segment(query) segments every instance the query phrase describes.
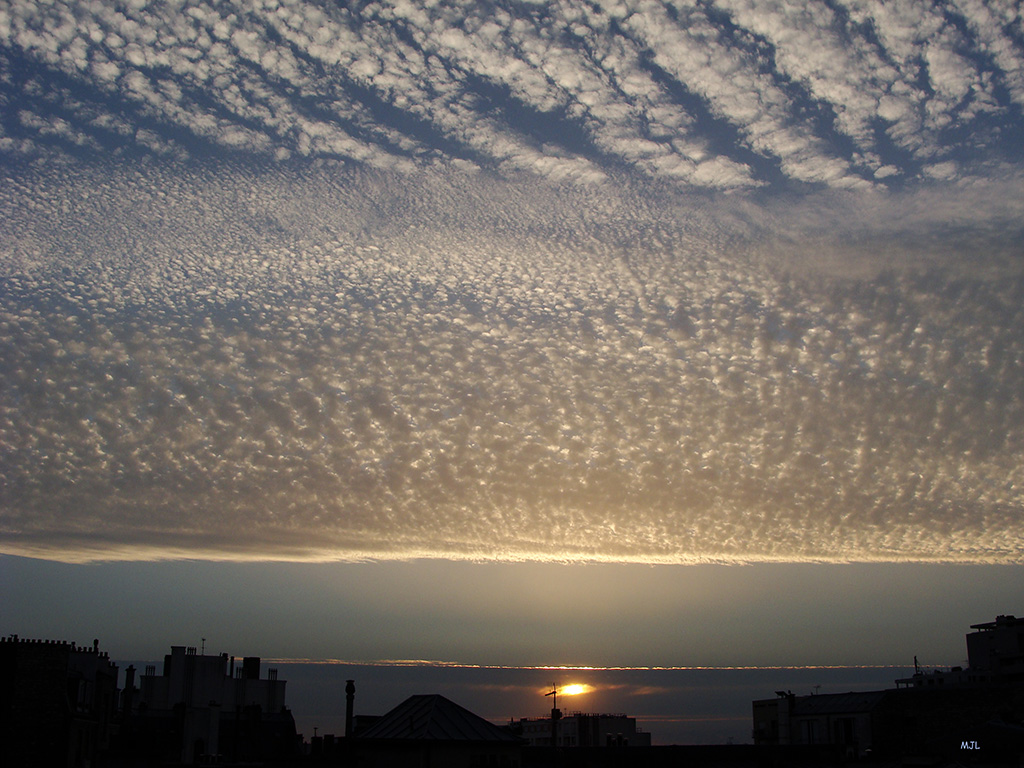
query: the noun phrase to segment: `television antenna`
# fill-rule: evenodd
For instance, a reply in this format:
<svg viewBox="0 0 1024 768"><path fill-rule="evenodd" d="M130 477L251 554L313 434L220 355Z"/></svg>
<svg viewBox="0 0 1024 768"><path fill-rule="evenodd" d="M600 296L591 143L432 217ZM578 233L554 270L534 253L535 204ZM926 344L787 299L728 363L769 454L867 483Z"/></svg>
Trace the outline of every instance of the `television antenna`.
<svg viewBox="0 0 1024 768"><path fill-rule="evenodd" d="M552 683L552 690L546 693L545 697L549 696L553 697L552 704L553 709L557 708L557 688L556 683Z"/></svg>

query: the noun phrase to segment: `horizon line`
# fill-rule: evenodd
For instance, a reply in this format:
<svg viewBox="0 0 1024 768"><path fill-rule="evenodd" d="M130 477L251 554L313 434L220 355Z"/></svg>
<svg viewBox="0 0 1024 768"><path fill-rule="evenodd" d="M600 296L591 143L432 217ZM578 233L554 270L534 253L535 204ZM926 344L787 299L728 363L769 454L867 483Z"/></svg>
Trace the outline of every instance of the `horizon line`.
<svg viewBox="0 0 1024 768"><path fill-rule="evenodd" d="M815 664L731 665L630 665L512 664L484 664L445 660L403 659L353 660L326 658L299 658L280 657L262 659L265 663L379 667L416 667L446 669L468 669L524 671L694 671L823 670L866 669L894 669L913 668L913 663L895 664ZM930 669L954 666L928 664L923 666Z"/></svg>

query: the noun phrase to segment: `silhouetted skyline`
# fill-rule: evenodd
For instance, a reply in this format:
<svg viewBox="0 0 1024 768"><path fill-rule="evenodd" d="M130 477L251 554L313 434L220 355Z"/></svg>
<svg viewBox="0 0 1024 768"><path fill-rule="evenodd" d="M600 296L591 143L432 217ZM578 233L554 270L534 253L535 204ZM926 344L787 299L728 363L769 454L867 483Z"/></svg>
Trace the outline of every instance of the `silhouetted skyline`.
<svg viewBox="0 0 1024 768"><path fill-rule="evenodd" d="M0 651L10 694L4 699L4 750L8 757L31 753L36 743L77 744L81 760L103 755L193 762L201 754L223 754L229 759L287 757L308 750L338 751L342 737L364 740L366 749L390 751L398 741L455 738L466 742L491 742L498 751L553 744L563 748L640 747L661 744L743 744L835 747L839 758L951 756L962 750L985 751L989 761L1020 748L1020 694L1024 663L1020 640L1024 620L1001 614L993 620L972 624L966 637L967 661L944 669L923 668L915 657L912 669L840 667L696 669L519 668L406 661L359 664L337 660L283 660L205 652L205 647L172 646L162 663L122 662L120 668L99 645L3 636Z"/></svg>
<svg viewBox="0 0 1024 768"><path fill-rule="evenodd" d="M117 638L116 658L142 658L167 642L260 650L265 657L381 662L400 658L511 667L877 666L956 662L962 622L1024 605L1024 148L1024 58L1019 15L1007 4L966 2L523 2L87 2L11 0L0 12L0 618L20 636Z"/></svg>

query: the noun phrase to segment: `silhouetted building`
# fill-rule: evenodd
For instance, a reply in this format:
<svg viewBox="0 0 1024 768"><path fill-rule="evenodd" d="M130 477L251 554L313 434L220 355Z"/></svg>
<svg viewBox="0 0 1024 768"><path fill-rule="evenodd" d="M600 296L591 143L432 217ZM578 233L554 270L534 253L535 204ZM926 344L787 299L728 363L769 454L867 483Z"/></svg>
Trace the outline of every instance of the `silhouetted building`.
<svg viewBox="0 0 1024 768"><path fill-rule="evenodd" d="M184 763L191 763L205 757L233 760L259 760L290 755L298 750L294 719L285 705L285 681L277 679L277 669L269 669L267 679L260 679L260 658L246 657L237 665L234 657L197 654L194 647L172 646L172 653L165 656L162 674L157 675L153 665L139 678L139 692L124 698L135 702L132 710L125 718L117 750L123 754Z"/></svg>
<svg viewBox="0 0 1024 768"><path fill-rule="evenodd" d="M999 615L995 621L970 626L977 631L967 634L968 668L954 667L949 670L936 670L926 673L919 670L915 661L915 673L912 677L897 680L897 687L929 688L968 685L1024 684L1024 619L1019 619L1012 615Z"/></svg>
<svg viewBox="0 0 1024 768"><path fill-rule="evenodd" d="M357 714L353 716L352 736L359 737L380 720L382 716L378 715Z"/></svg>
<svg viewBox="0 0 1024 768"><path fill-rule="evenodd" d="M531 746L588 747L621 746L651 746L651 734L638 729L635 718L622 714L602 714L575 712L561 715L553 725L551 717L537 718L525 718L511 723L510 727L513 733L519 735ZM556 744L552 745L553 731Z"/></svg>
<svg viewBox="0 0 1024 768"><path fill-rule="evenodd" d="M478 766L493 766L497 768L519 768L522 741L507 730L489 722L442 696L436 695L413 695L384 715L353 740L355 764L369 768L389 768L393 766L444 766L454 768L474 768Z"/></svg>
<svg viewBox="0 0 1024 768"><path fill-rule="evenodd" d="M72 768L91 765L99 752L108 746L113 730L116 713L118 669L105 652L99 652L97 640L91 648L61 641L24 640L12 635L0 641L0 764L7 766L68 766Z"/></svg>
<svg viewBox="0 0 1024 768"><path fill-rule="evenodd" d="M1019 619L1012 615L1000 615L994 621L970 626L977 631L967 635L969 670L977 676L977 682L1008 683L1019 684L1024 682L1024 619Z"/></svg>
<svg viewBox="0 0 1024 768"><path fill-rule="evenodd" d="M923 672L915 665L915 675L895 681L898 687L881 691L803 696L777 691L776 698L753 701L754 742L758 745L807 746L828 744L847 757L857 757L869 751L880 756L915 756L975 758L990 762L1024 757L1024 621L1001 615L995 621L971 626L977 631L967 635L969 667Z"/></svg>
<svg viewBox="0 0 1024 768"><path fill-rule="evenodd" d="M780 692L777 699L753 702L755 744L804 745L832 744L838 747L849 756L857 756L872 749L874 736L878 729L876 709L886 695L886 691L875 691L803 696Z"/></svg>

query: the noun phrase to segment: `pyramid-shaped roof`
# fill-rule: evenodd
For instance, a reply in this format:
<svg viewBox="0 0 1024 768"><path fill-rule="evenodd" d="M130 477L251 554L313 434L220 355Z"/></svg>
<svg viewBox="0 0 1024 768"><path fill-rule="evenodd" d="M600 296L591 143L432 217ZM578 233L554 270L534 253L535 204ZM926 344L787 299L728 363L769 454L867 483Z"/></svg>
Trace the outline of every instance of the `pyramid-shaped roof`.
<svg viewBox="0 0 1024 768"><path fill-rule="evenodd" d="M420 740L510 742L518 741L517 737L438 694L426 695L413 695L382 717L359 737L366 739L401 739Z"/></svg>

